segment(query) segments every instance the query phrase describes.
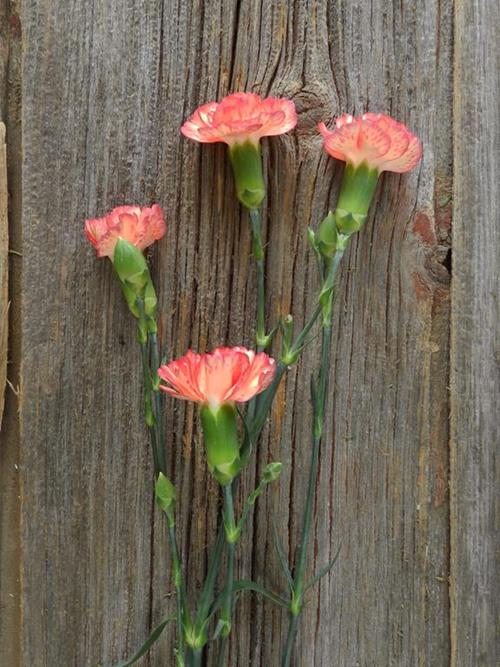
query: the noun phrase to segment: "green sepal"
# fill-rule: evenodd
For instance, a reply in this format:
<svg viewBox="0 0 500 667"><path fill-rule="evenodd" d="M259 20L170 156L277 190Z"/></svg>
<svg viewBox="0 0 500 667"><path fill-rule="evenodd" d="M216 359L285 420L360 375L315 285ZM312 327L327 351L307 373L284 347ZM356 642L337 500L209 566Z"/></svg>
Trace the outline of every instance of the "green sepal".
<svg viewBox="0 0 500 667"><path fill-rule="evenodd" d="M282 332L282 339L280 359L283 364L290 366L296 362L301 353L301 349L294 349L293 342L293 330L294 324L292 315L288 315L282 318L280 323Z"/></svg>
<svg viewBox="0 0 500 667"><path fill-rule="evenodd" d="M176 660L176 667L186 667L186 664L183 656L177 648L174 649L174 653Z"/></svg>
<svg viewBox="0 0 500 667"><path fill-rule="evenodd" d="M230 635L231 627L231 623L227 619L219 618L214 632L213 639L215 640L220 636L224 638Z"/></svg>
<svg viewBox="0 0 500 667"><path fill-rule="evenodd" d="M230 484L241 468L240 451L237 428L237 411L232 403L224 403L212 409L209 405L203 405L201 409L201 419L204 436L208 467L210 471L222 486Z"/></svg>
<svg viewBox="0 0 500 667"><path fill-rule="evenodd" d="M148 281L145 288L144 295L144 311L148 321L148 333L157 333L157 328L155 319L157 314L157 298L154 286L148 270Z"/></svg>
<svg viewBox="0 0 500 667"><path fill-rule="evenodd" d="M116 244L113 259L113 266L121 284L123 294L132 313L137 319L141 318L141 313L137 303L138 298L142 300L145 318L144 329L151 333L156 333L157 297L146 260L141 250L124 239L119 238Z"/></svg>
<svg viewBox="0 0 500 667"><path fill-rule="evenodd" d="M160 471L155 486L155 495L157 504L165 513L170 514L172 513L175 506L176 496L176 491L174 486L170 480Z"/></svg>
<svg viewBox="0 0 500 667"><path fill-rule="evenodd" d="M201 628L197 628L196 625L189 623L185 623L183 627L184 638L188 647L194 650L201 650L208 640L207 629L210 618L208 618L202 623Z"/></svg>
<svg viewBox="0 0 500 667"><path fill-rule="evenodd" d="M129 286L132 291L142 293L147 283L149 273L145 257L142 251L136 246L122 238L119 238L116 244L113 257L113 266L120 280Z"/></svg>
<svg viewBox="0 0 500 667"><path fill-rule="evenodd" d="M263 176L261 152L259 144L248 141L243 143L237 143L229 147L229 154L234 174L237 196L241 203L248 209L255 209L260 206L266 195L266 188Z"/></svg>
<svg viewBox="0 0 500 667"><path fill-rule="evenodd" d="M335 252L336 252L339 239L339 234L336 223L335 216L331 210L324 219L319 228L315 238L317 249L323 257L332 257Z"/></svg>
<svg viewBox="0 0 500 667"><path fill-rule="evenodd" d="M379 175L378 168L371 169L365 161L356 167L352 163L347 164L344 172L335 214L336 225L339 232L348 235L358 231L364 225L367 215L376 187Z"/></svg>

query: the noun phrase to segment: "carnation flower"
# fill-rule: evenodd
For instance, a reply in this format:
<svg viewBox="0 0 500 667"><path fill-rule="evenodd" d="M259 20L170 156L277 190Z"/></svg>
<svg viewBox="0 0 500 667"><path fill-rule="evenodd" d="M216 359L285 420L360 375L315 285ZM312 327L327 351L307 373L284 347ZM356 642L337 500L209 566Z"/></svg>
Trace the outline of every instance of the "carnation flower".
<svg viewBox="0 0 500 667"><path fill-rule="evenodd" d="M212 102L200 106L182 126L181 131L185 136L196 141L204 143L224 142L231 146L236 143L242 143L249 141L256 144L263 137L283 134L294 128L297 121L294 103L290 100L272 97L261 99L257 94L249 93L234 93L224 98L220 103Z"/></svg>
<svg viewBox="0 0 500 667"><path fill-rule="evenodd" d="M103 257L107 256L113 259L114 252L117 241L121 238L142 250L161 238L167 232L162 210L159 205L155 204L150 207L128 206L119 206L101 218L89 219L85 221L85 233L88 239L96 249L98 257Z"/></svg>
<svg viewBox="0 0 500 667"><path fill-rule="evenodd" d="M210 353L200 354L189 351L182 357L160 367L158 374L165 384L160 384L160 388L173 397L209 405L213 410L225 403L246 402L266 388L272 380L275 370L275 361L263 352L256 353L243 347L220 347Z"/></svg>
<svg viewBox="0 0 500 667"><path fill-rule="evenodd" d="M370 169L377 169L379 173L383 171L391 171L400 173L409 171L418 164L422 154L421 142L401 123L384 114L366 113L359 117L344 115L336 120L336 127L330 132L322 122L318 127L324 139L324 146L327 153L333 157L351 164L356 167L365 161Z"/></svg>
<svg viewBox="0 0 500 667"><path fill-rule="evenodd" d="M234 175L238 199L247 209L255 209L260 206L266 195L266 188L263 175L259 140L263 137L283 134L294 128L297 120L294 102L290 100L272 97L264 99L253 93L235 93L224 98L220 103L212 102L201 106L195 112L182 126L181 131L185 136L199 142L206 143L223 142L227 144Z"/></svg>

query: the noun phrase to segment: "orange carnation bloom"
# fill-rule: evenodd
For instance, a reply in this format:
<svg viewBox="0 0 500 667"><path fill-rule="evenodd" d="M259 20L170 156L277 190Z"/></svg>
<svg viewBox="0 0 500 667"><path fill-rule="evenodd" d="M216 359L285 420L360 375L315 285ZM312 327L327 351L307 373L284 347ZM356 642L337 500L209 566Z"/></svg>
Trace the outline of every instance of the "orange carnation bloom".
<svg viewBox="0 0 500 667"><path fill-rule="evenodd" d="M155 203L152 207L126 206L121 206L114 209L103 217L85 220L85 234L97 251L98 257L109 256L112 260L118 238L122 238L142 250L161 238L167 232L162 209Z"/></svg>
<svg viewBox="0 0 500 667"><path fill-rule="evenodd" d="M224 142L230 146L236 143L242 144L247 141L257 144L261 137L279 135L287 132L295 127L297 120L294 102L286 99L270 97L262 100L257 94L249 93L234 93L224 98L220 103L212 102L200 106L182 126L181 131L186 137L202 143Z"/></svg>
<svg viewBox="0 0 500 667"><path fill-rule="evenodd" d="M377 169L379 173L383 171L391 171L401 173L409 171L418 164L422 155L422 145L418 138L414 135L401 123L384 114L365 113L360 117L345 115L336 120L336 128L330 132L322 122L317 126L324 139L324 146L327 153L333 157L351 164L356 167L365 161L370 169Z"/></svg>
<svg viewBox="0 0 500 667"><path fill-rule="evenodd" d="M215 349L212 353L199 354L189 351L182 357L158 368L158 376L167 384L160 384L160 388L174 397L209 405L212 410L225 403L246 402L266 388L271 382L275 372L275 361L263 352L256 353L243 347L223 347Z"/></svg>

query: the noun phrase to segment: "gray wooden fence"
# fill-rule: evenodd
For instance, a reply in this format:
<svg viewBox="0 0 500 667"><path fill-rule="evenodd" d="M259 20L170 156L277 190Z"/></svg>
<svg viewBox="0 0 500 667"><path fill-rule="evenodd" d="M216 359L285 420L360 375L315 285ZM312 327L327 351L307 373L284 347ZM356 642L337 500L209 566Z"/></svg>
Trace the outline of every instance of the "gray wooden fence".
<svg viewBox="0 0 500 667"><path fill-rule="evenodd" d="M500 664L498 445L499 391L498 308L499 218L495 200L500 175L498 5L497 0L259 0L22 0L0 0L0 115L6 124L9 203L9 360L0 454L1 472L0 665L7 667L94 667L117 660L135 648L172 604L164 523L152 503L150 454L141 420L141 384L134 328L106 260L98 262L82 234L83 220L121 203L158 201L167 211L168 235L150 252L154 275L161 297L161 337L169 356L222 344L250 344L256 292L247 222L236 201L223 146L196 146L180 137L179 125L197 105L239 89L293 98L300 113L297 132L265 143L265 161L270 187L266 213L268 308L273 317L292 311L300 324L318 287L305 228L316 225L336 197L342 167L324 155L315 124L345 112L384 111L407 123L425 144L422 165L406 176L383 176L372 216L345 256L339 281L326 443L322 452L314 529L314 566L327 562L342 543L338 565L309 598L295 665L353 667L495 667ZM282 540L293 553L304 495L310 426L307 376L319 353L316 340L285 380L256 456L244 477L241 493L249 492L262 466L271 458L284 461L282 482L260 500L239 550L239 572L277 589L283 587L271 541L270 516L278 516ZM216 525L217 488L207 476L194 406L167 401L168 462L179 491L179 532L192 595L200 587ZM282 611L247 594L239 604L228 665L277 667L286 620ZM143 665L172 665L173 630L168 630ZM6 264L6 227L0 230L0 276ZM8 305L0 289L2 318Z"/></svg>

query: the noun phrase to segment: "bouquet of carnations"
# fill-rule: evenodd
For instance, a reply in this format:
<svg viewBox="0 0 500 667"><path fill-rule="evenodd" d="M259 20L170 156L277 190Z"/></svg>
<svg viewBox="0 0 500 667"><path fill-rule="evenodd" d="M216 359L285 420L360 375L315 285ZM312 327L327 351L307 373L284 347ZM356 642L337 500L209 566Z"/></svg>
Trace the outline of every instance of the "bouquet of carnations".
<svg viewBox="0 0 500 667"><path fill-rule="evenodd" d="M363 229L381 171L405 172L416 166L422 155L421 143L404 125L383 114L367 113L360 117L346 115L338 118L332 131L321 122L319 127L327 154L346 163L337 203L316 228L309 227L307 240L317 260L318 290L302 329L297 332L292 316L284 312L278 322L270 322L266 309L265 247L261 235L261 207L267 192L262 163L260 139L293 131L297 121L295 106L291 100L275 98L261 99L257 94L235 93L221 100L200 106L181 128L182 135L200 143L226 142L238 199L247 210L252 239L257 289L257 308L254 332L255 349L222 346L210 352L187 351L185 355L171 361L158 336L156 291L143 250L166 235L166 225L161 206L120 206L101 218L86 220L84 231L100 257L109 257L131 315L136 321L144 387L144 420L149 433L154 470L154 491L159 511L164 512L175 595L175 610L171 610L132 657L119 663L120 667L131 665L144 656L169 622L176 624L175 664L179 667L197 667L208 650L216 650L217 665L227 664L226 651L227 639L234 630L234 610L240 593L247 589L270 600L288 614L289 626L282 653L282 667L290 666L306 593L331 570L339 553L309 580L305 579L320 448L329 444L322 442L332 343L332 311L336 277L351 236ZM279 594L252 580L236 578L239 540L253 506L268 485L279 480L282 464L277 461L268 462L256 487L236 513L234 499L236 488L269 417L276 392L288 369L297 362L317 327L321 332L321 351L317 366L309 378L313 419L307 487L300 538L294 560L290 564L276 534L276 553L288 588ZM220 521L204 582L196 600L188 599L185 570L177 538L175 482L166 466L168 441L162 401L171 399L197 402L208 469L220 487ZM267 353L272 344L276 359Z"/></svg>

